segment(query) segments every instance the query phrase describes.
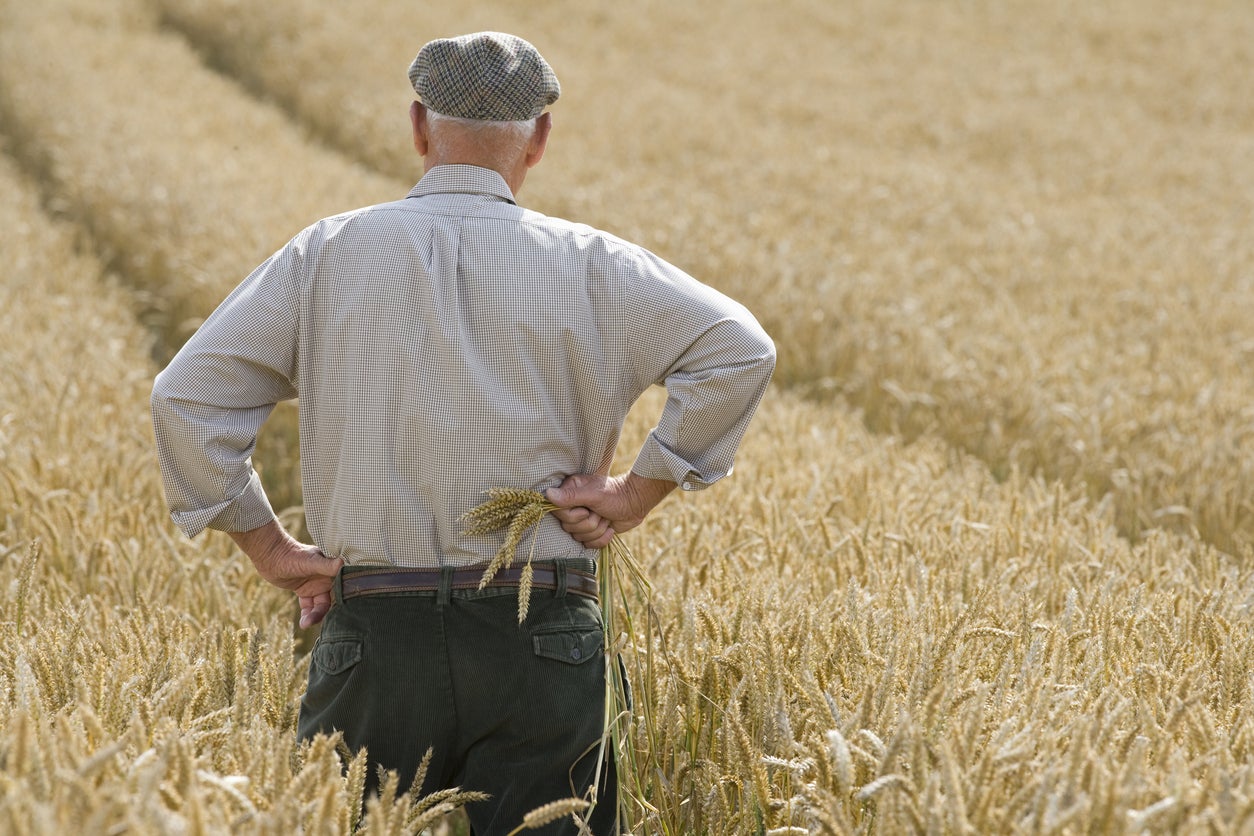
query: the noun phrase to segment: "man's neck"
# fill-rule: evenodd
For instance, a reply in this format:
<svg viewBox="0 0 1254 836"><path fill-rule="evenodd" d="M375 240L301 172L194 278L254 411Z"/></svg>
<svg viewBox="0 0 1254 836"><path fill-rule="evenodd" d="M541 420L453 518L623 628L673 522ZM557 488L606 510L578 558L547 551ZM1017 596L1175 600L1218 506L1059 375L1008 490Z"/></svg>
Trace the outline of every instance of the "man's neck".
<svg viewBox="0 0 1254 836"><path fill-rule="evenodd" d="M440 165L470 165L494 171L504 179L512 194L516 196L521 188L527 172L527 167L521 164L516 171L503 171L490 161L475 157L475 155L465 154L439 156L429 153L424 158L424 173Z"/></svg>

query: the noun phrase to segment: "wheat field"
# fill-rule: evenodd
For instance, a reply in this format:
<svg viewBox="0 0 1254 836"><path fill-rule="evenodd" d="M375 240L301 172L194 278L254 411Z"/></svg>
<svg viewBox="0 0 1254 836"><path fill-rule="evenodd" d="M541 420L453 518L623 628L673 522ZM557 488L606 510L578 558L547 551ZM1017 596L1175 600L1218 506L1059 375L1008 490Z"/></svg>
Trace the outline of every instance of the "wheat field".
<svg viewBox="0 0 1254 836"><path fill-rule="evenodd" d="M355 803L364 761L341 762L332 739L297 747L293 731L312 635L295 627L293 600L262 582L224 535L183 539L165 514L146 407L152 376L224 294L290 236L323 215L404 195L422 171L409 143L405 68L426 39L481 29L512 31L536 43L564 83L548 154L521 194L523 204L631 237L750 306L777 341L780 371L728 479L703 493L671 498L625 539L654 586L624 638L637 698L630 829L636 834L1254 833L1254 272L1254 6L1244 1L780 0L412 4L299 0L0 0L0 739L0 831L8 833L460 833L455 798L417 798L393 784L363 814ZM294 409L279 409L263 431L257 465L290 526L301 527ZM618 458L626 467L663 401L651 392L632 414Z"/></svg>

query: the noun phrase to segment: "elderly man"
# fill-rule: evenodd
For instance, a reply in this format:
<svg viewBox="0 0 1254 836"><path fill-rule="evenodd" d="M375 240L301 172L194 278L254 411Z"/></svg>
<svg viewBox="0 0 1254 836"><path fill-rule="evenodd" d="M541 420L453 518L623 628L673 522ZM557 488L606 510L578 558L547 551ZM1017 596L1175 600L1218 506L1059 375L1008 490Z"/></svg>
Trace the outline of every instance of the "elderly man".
<svg viewBox="0 0 1254 836"><path fill-rule="evenodd" d="M427 43L411 65L413 142L426 172L407 198L326 218L300 232L237 287L157 378L151 400L160 462L174 521L191 537L207 527L228 531L264 579L298 594L302 627L326 620L313 652L298 734L341 732L350 748L367 747L371 762L411 780L429 747L433 753L422 792L455 786L491 794L467 809L475 833L507 833L538 805L585 794L600 775L601 801L591 816L594 833L614 831L613 765L594 762L602 730L605 677L595 579L596 549L638 524L675 486L699 490L724 477L774 368L774 346L747 309L643 249L604 232L523 209L514 202L528 172L544 156L559 86L553 71L531 44L512 35L480 33ZM559 510L542 520L527 547L537 566L528 619L518 624L518 574L503 570L481 591L478 582L504 535L467 535L458 522L492 487L544 489ZM277 401L298 397L303 496L312 545L296 541L279 524L250 461L259 428ZM627 411L645 388L664 384L669 401L627 475L609 477L611 461ZM550 832L574 832L570 820L550 825Z"/></svg>

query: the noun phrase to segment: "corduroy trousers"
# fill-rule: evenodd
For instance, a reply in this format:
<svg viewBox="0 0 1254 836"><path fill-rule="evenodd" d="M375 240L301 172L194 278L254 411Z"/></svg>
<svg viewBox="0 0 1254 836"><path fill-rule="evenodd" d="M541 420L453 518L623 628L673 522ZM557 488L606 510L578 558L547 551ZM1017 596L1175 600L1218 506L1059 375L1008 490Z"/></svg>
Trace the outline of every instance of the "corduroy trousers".
<svg viewBox="0 0 1254 836"><path fill-rule="evenodd" d="M339 730L350 750L367 749L370 765L367 795L377 789L377 765L398 772L401 790L409 788L428 747L433 753L420 793L455 787L488 793L491 800L467 804L466 811L475 836L506 834L522 823L525 814L552 801L585 797L600 768L602 780L590 823L594 834L614 834L617 794L612 755L599 760L605 705L605 670L601 613L595 600L560 591L533 589L527 619L519 625L517 589L442 590L368 595L344 600L337 577L334 600L313 650L307 690L301 704L298 734L301 739ZM537 832L554 835L579 832L569 815Z"/></svg>

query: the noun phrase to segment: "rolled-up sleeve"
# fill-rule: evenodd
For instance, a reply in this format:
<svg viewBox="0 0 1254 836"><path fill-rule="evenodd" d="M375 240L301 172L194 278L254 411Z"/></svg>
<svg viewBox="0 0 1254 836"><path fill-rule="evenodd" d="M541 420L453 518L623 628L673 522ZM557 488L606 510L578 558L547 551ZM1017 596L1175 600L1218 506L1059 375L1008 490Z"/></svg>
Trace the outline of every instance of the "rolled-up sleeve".
<svg viewBox="0 0 1254 836"><path fill-rule="evenodd" d="M775 345L753 315L742 305L659 260L645 260L645 279L628 295L636 300L626 307L633 312L634 328L628 332L643 372L661 361L667 364L663 370L652 370L653 382L664 385L669 395L661 417L643 445L631 470L640 476L673 481L684 490L702 490L731 473L735 454L769 384L776 363Z"/></svg>
<svg viewBox="0 0 1254 836"><path fill-rule="evenodd" d="M255 270L202 325L155 380L151 400L155 440L164 488L173 521L191 538L207 528L229 531L251 531L276 517L251 461L259 430L277 402L296 397L295 379L298 308L295 248L289 245Z"/></svg>

